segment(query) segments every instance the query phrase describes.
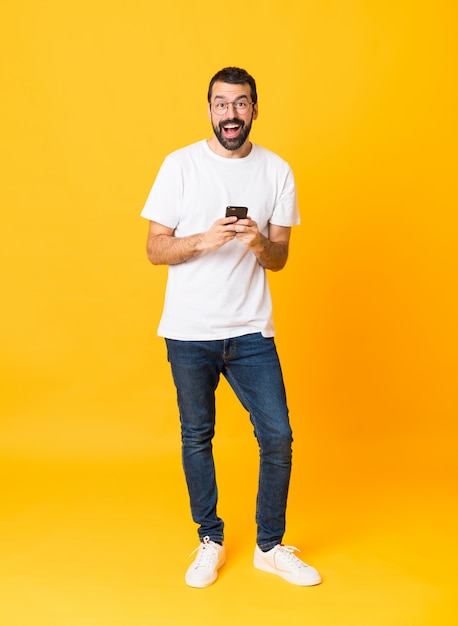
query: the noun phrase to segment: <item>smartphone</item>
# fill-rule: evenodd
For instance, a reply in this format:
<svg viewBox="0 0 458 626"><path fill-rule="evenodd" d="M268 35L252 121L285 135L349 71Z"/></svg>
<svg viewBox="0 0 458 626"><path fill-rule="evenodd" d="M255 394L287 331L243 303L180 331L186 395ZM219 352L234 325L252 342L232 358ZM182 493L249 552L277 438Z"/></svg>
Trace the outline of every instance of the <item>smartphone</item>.
<svg viewBox="0 0 458 626"><path fill-rule="evenodd" d="M243 219L247 217L248 209L247 207L239 206L227 206L226 209L226 217L236 216L238 220L239 219Z"/></svg>

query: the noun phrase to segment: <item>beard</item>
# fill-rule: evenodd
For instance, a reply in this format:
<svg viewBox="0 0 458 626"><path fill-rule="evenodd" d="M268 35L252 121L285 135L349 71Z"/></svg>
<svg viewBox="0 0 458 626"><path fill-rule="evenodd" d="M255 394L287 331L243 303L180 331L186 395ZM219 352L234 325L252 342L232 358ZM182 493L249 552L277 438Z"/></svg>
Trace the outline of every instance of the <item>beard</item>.
<svg viewBox="0 0 458 626"><path fill-rule="evenodd" d="M234 118L230 120L225 120L218 124L212 123L214 133L220 143L226 150L233 151L238 150L245 142L248 138L251 130L252 122L252 118L246 123L242 120L238 118ZM235 124L240 126L241 128L240 132L237 137L231 138L225 137L223 133L223 126L228 124Z"/></svg>

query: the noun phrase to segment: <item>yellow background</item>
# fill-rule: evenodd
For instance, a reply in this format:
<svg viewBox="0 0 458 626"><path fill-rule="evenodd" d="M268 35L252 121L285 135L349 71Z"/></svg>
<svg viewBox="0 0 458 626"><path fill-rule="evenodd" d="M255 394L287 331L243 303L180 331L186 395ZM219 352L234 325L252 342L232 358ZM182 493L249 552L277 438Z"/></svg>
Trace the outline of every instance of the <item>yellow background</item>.
<svg viewBox="0 0 458 626"><path fill-rule="evenodd" d="M272 623L344 626L416 626L457 624L456 598L458 299L456 153L457 136L456 5L450 0L313 0L249 0L227 4L206 1L3 0L1 7L1 217L1 411L0 626L87 626ZM296 175L303 224L294 230L289 265L271 278L276 323L295 436L295 457L285 541L300 546L303 556L321 571L325 584L313 589L296 588L252 568L257 452L247 418L224 383L219 390L216 453L221 496L220 513L226 520L228 561L215 585L204 591L188 589L182 580L197 538L189 513L180 463L177 411L163 344L154 334L161 310L167 269L150 267L145 258L146 222L138 216L164 155L210 134L205 95L210 77L224 65L244 66L258 81L259 113L251 138L288 159Z"/></svg>

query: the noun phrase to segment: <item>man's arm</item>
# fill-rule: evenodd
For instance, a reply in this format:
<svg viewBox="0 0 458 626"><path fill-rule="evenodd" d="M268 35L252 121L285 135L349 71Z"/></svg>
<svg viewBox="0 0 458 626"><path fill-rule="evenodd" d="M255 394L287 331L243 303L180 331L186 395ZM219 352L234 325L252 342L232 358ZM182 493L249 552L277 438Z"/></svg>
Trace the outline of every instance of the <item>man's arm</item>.
<svg viewBox="0 0 458 626"><path fill-rule="evenodd" d="M291 232L291 227L286 227L270 224L269 229L268 238L261 234L258 230L256 222L248 218L247 220L241 220L236 226L238 230L236 238L252 250L261 266L272 271L280 271L285 265L288 257L289 243Z"/></svg>
<svg viewBox="0 0 458 626"><path fill-rule="evenodd" d="M147 244L147 255L150 262L154 264L163 264L172 265L184 262L200 254L205 251L215 250L234 238L236 234L233 229L228 229L228 226L237 220L231 216L230 218L222 218L216 221L207 232L179 238L174 236L174 230L168 227L150 220Z"/></svg>

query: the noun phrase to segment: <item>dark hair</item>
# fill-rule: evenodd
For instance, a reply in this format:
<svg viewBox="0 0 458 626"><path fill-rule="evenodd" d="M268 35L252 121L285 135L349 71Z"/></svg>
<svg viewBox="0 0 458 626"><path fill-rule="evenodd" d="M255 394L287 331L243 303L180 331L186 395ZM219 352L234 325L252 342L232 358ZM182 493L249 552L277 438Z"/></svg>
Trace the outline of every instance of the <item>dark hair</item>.
<svg viewBox="0 0 458 626"><path fill-rule="evenodd" d="M215 82L220 82L232 84L249 84L251 91L251 98L253 103L257 103L257 97L256 84L254 79L246 70L235 67L226 67L215 74L210 82L208 92L208 101L210 104L212 93L212 89Z"/></svg>

